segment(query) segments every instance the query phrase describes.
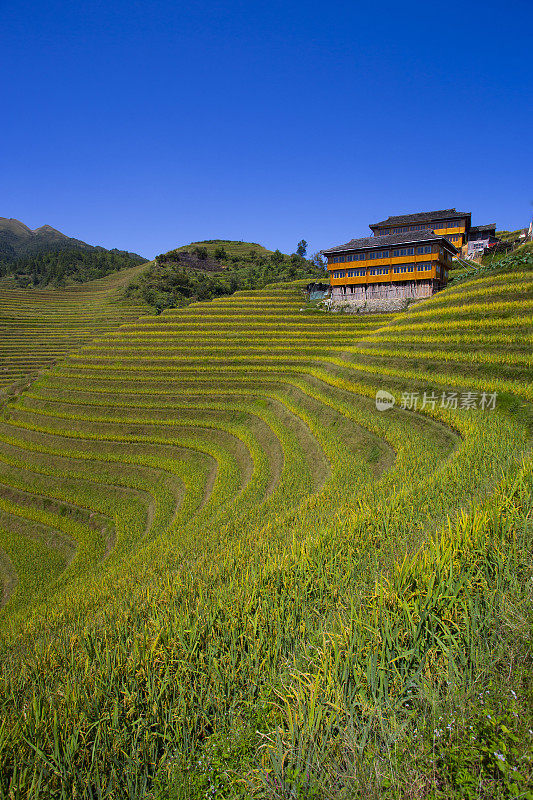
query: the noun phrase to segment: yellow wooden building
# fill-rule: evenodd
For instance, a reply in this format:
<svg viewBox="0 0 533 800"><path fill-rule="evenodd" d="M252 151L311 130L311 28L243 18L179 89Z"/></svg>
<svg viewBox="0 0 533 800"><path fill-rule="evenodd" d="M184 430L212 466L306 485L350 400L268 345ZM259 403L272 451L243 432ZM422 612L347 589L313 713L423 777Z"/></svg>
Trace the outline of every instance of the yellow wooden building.
<svg viewBox="0 0 533 800"><path fill-rule="evenodd" d="M420 212L408 215L390 216L387 219L369 226L376 237L389 234L405 234L430 229L440 236L444 236L460 251L467 241L471 223L471 212L459 212L454 208L427 212Z"/></svg>
<svg viewBox="0 0 533 800"><path fill-rule="evenodd" d="M449 267L457 249L447 237L427 228L420 230L391 233L352 240L346 244L324 250L330 276L333 301L364 302L373 299L427 298L446 285Z"/></svg>

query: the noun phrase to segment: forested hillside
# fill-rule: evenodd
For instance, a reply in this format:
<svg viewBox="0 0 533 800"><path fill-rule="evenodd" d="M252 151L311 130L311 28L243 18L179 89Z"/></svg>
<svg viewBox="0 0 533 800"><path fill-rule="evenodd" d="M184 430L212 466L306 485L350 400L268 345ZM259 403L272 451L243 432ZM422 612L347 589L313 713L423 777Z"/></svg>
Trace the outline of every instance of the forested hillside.
<svg viewBox="0 0 533 800"><path fill-rule="evenodd" d="M136 254L116 249L109 250L102 247L90 245L80 240L68 237L47 224L33 231L27 226L15 219L0 218L0 278L11 276L18 287L45 286L49 284L61 286L69 282L84 282L103 277L112 272L131 267L146 262L145 258Z"/></svg>
<svg viewBox="0 0 533 800"><path fill-rule="evenodd" d="M0 261L4 262L11 261L24 256L34 255L42 252L79 249L90 250L92 246L78 239L69 237L49 225L44 225L32 231L28 226L16 219L0 217Z"/></svg>
<svg viewBox="0 0 533 800"><path fill-rule="evenodd" d="M21 257L11 261L0 262L0 276L12 276L18 287L43 287L48 285L63 286L69 282L81 283L98 279L116 271L127 269L146 262L142 257L122 251L94 248L90 250L64 250L40 253L33 255Z"/></svg>

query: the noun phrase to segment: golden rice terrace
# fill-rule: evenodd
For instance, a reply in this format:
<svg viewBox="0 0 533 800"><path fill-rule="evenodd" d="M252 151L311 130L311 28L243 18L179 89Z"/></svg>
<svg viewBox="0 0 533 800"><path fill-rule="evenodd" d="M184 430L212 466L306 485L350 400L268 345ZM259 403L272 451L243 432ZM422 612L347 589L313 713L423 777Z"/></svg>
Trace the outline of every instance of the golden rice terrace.
<svg viewBox="0 0 533 800"><path fill-rule="evenodd" d="M403 797L421 774L428 778L417 797L461 796L450 755L461 724L459 713L449 730L431 715L478 685L516 647L500 674L511 675L524 662L530 615L532 462L530 452L533 273L527 269L452 286L400 315L327 314L306 303L300 284L281 284L153 316L123 305L104 278L105 306L95 286L81 291L83 306L76 305L72 292L2 290L0 301L0 387L40 374L3 404L0 426L0 699L0 798L300 798ZM494 747L467 768L499 798L514 785L525 792L530 775L527 693L514 684L508 721L498 726ZM376 406L377 390L391 394L395 403L381 412ZM434 765L426 768L421 740L431 737ZM401 768L392 756L403 744L410 756ZM504 756L510 772L499 771L495 752Z"/></svg>

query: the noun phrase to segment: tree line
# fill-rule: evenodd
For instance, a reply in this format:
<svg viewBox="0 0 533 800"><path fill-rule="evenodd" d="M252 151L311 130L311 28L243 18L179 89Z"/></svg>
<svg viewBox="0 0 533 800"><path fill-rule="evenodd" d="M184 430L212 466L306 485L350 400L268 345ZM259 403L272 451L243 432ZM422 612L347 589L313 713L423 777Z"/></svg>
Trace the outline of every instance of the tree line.
<svg viewBox="0 0 533 800"><path fill-rule="evenodd" d="M20 257L14 260L6 260L0 261L0 276L13 276L20 287L36 287L49 285L61 286L69 282L84 282L103 277L113 272L143 263L147 260L137 255L114 249L108 250L97 248L93 250L61 250Z"/></svg>

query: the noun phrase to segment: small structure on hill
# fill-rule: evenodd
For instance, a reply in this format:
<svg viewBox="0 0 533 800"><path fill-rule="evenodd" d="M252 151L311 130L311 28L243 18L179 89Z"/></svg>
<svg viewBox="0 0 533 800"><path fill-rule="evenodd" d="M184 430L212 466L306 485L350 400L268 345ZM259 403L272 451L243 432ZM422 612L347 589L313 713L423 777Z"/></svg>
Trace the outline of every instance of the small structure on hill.
<svg viewBox="0 0 533 800"><path fill-rule="evenodd" d="M472 226L468 233L467 256L472 258L477 255L482 255L485 250L491 248L499 241L496 235L496 223L492 223L486 225Z"/></svg>
<svg viewBox="0 0 533 800"><path fill-rule="evenodd" d="M308 300L323 300L330 297L331 287L329 283L313 282L315 283L309 283L305 288L305 292Z"/></svg>

